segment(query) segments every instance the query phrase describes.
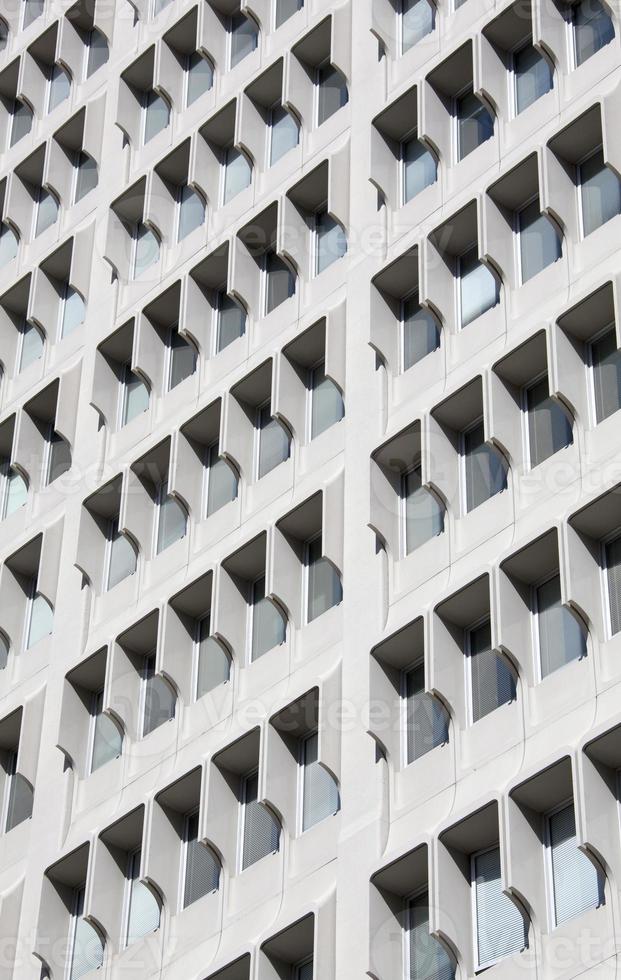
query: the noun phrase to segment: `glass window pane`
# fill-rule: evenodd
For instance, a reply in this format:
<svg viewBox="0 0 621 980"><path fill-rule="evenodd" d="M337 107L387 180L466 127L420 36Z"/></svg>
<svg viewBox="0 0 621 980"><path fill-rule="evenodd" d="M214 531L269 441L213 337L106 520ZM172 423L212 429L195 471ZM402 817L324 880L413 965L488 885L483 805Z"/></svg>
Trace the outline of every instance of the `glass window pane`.
<svg viewBox="0 0 621 980"><path fill-rule="evenodd" d="M230 657L219 641L210 635L210 617L206 616L200 621L199 628L198 653L197 698L201 697L218 686L229 681L231 666Z"/></svg>
<svg viewBox="0 0 621 980"><path fill-rule="evenodd" d="M250 186L252 178L252 169L248 160L242 152L232 146L226 151L225 164L224 204L228 203L238 194L246 188Z"/></svg>
<svg viewBox="0 0 621 980"><path fill-rule="evenodd" d="M0 633L0 671L6 668L8 662L9 650L10 648L9 643L6 637L3 633Z"/></svg>
<svg viewBox="0 0 621 980"><path fill-rule="evenodd" d="M94 771L121 755L123 739L121 731L113 719L103 712L103 690L94 695L93 708L94 720L91 771Z"/></svg>
<svg viewBox="0 0 621 980"><path fill-rule="evenodd" d="M160 905L153 891L139 879L140 865L140 851L132 855L129 873L130 887L126 942L127 946L159 928L160 922Z"/></svg>
<svg viewBox="0 0 621 980"><path fill-rule="evenodd" d="M19 773L15 771L16 763L16 756L14 755L11 763L9 779L9 790L5 831L8 832L32 816L33 800L33 790L29 782Z"/></svg>
<svg viewBox="0 0 621 980"><path fill-rule="evenodd" d="M579 915L587 910L604 904L604 878L589 858L579 849L576 835L574 805L570 804L549 817L549 831L554 900L555 923L557 926Z"/></svg>
<svg viewBox="0 0 621 980"><path fill-rule="evenodd" d="M611 18L598 0L583 0L573 8L574 24L575 54L576 64L578 67L613 40L615 33Z"/></svg>
<svg viewBox="0 0 621 980"><path fill-rule="evenodd" d="M502 890L500 855L499 847L475 856L474 861L474 877L477 943L477 956L479 968L490 964L528 947L527 924L518 907Z"/></svg>
<svg viewBox="0 0 621 980"><path fill-rule="evenodd" d="M246 312L232 297L221 291L218 298L218 319L217 342L217 352L221 351L235 340L244 335L246 323Z"/></svg>
<svg viewBox="0 0 621 980"><path fill-rule="evenodd" d="M569 418L557 402L549 396L548 380L547 375L527 390L527 401L529 436L530 462L531 467L535 467L555 453L573 442L572 428Z"/></svg>
<svg viewBox="0 0 621 980"><path fill-rule="evenodd" d="M45 597L41 593L36 593L31 599L29 605L29 621L27 643L27 649L29 649L42 639L52 633L53 629L53 611L51 606Z"/></svg>
<svg viewBox="0 0 621 980"><path fill-rule="evenodd" d="M78 980L92 971L98 970L103 965L104 951L104 944L102 938L94 927L82 917L84 889L80 889L81 895L80 903L77 908L74 926L73 941L71 953L71 965L69 975L69 980Z"/></svg>
<svg viewBox="0 0 621 980"><path fill-rule="evenodd" d="M0 226L0 268L2 268L12 260L17 255L19 240L13 229L7 224L3 222Z"/></svg>
<svg viewBox="0 0 621 980"><path fill-rule="evenodd" d="M560 258L562 253L560 236L555 226L548 217L541 213L538 197L519 212L520 257L522 283L527 281Z"/></svg>
<svg viewBox="0 0 621 980"><path fill-rule="evenodd" d="M243 797L244 801L243 812L244 831L243 836L242 869L245 869L257 861L279 849L279 825L268 809L258 802L258 777L256 773L244 779Z"/></svg>
<svg viewBox="0 0 621 980"><path fill-rule="evenodd" d="M307 618L310 622L341 602L343 594L341 580L337 571L329 560L322 556L322 537L317 537L308 543L307 563L308 575L308 599Z"/></svg>
<svg viewBox="0 0 621 980"><path fill-rule="evenodd" d="M316 214L316 235L317 241L316 272L317 276L336 261L346 255L347 249L347 238L341 225L333 219L326 211Z"/></svg>
<svg viewBox="0 0 621 980"><path fill-rule="evenodd" d="M440 503L433 493L421 486L421 475L420 468L418 467L403 476L403 495L405 506L405 553L409 554L425 543L444 531L444 510Z"/></svg>
<svg viewBox="0 0 621 980"><path fill-rule="evenodd" d="M253 20L241 13L237 13L231 17L230 30L230 67L233 68L256 49L258 44L258 30L257 26Z"/></svg>
<svg viewBox="0 0 621 980"><path fill-rule="evenodd" d="M613 327L591 345L591 351L595 394L596 416L598 423L608 417L621 408L621 352L617 346L615 327Z"/></svg>
<svg viewBox="0 0 621 980"><path fill-rule="evenodd" d="M31 322L27 322L23 326L21 332L19 372L23 371L43 355L44 343L43 337L37 328Z"/></svg>
<svg viewBox="0 0 621 980"><path fill-rule="evenodd" d="M610 617L611 634L615 634L621 630L621 536L605 546L605 559ZM3 639L0 634L0 641Z"/></svg>
<svg viewBox="0 0 621 980"><path fill-rule="evenodd" d="M71 89L71 81L67 72L60 65L54 64L51 69L49 79L48 111L50 112L69 97Z"/></svg>
<svg viewBox="0 0 621 980"><path fill-rule="evenodd" d="M107 589L111 589L136 571L137 559L135 549L127 536L118 530L118 521L114 520L111 525L109 547L109 561Z"/></svg>
<svg viewBox="0 0 621 980"><path fill-rule="evenodd" d="M279 256L271 252L267 252L265 258L266 292L266 314L270 313L278 306L294 295L296 280L291 270Z"/></svg>
<svg viewBox="0 0 621 980"><path fill-rule="evenodd" d="M404 203L408 202L428 186L434 183L437 178L437 164L435 158L425 146L415 137L402 143L403 176L403 195ZM428 0L418 0L426 4Z"/></svg>
<svg viewBox="0 0 621 980"><path fill-rule="evenodd" d="M35 238L41 234L55 223L58 217L59 205L55 196L45 189L41 187L37 207Z"/></svg>
<svg viewBox="0 0 621 980"><path fill-rule="evenodd" d="M167 102L153 89L145 93L144 112L145 119L144 126L144 143L147 143L168 126L170 115L170 108Z"/></svg>
<svg viewBox="0 0 621 980"><path fill-rule="evenodd" d="M522 112L552 88L553 78L551 67L547 60L530 42L529 43L514 55L514 70L516 93L516 110L518 114Z"/></svg>
<svg viewBox="0 0 621 980"><path fill-rule="evenodd" d="M32 127L33 113L30 107L25 103L19 100L15 100L12 115L11 127L10 146L14 146L17 142L29 133Z"/></svg>
<svg viewBox="0 0 621 980"><path fill-rule="evenodd" d="M344 416L344 405L342 396L340 391L333 381L325 376L325 364L321 363L311 371L311 439L315 438L327 429L341 420Z"/></svg>
<svg viewBox="0 0 621 980"><path fill-rule="evenodd" d="M181 336L176 329L172 331L170 339L170 357L169 390L171 390L195 372L197 363L197 357L196 350L192 344L182 336Z"/></svg>
<svg viewBox="0 0 621 980"><path fill-rule="evenodd" d="M303 743L303 800L302 831L307 830L321 821L335 814L340 809L340 801L338 788L333 776L318 762L318 734L314 733L306 738Z"/></svg>
<svg viewBox="0 0 621 980"><path fill-rule="evenodd" d="M183 906L185 908L202 897L215 891L219 888L220 867L211 849L203 844L198 838L198 827L199 817L197 813L187 818L186 831L186 844L184 894Z"/></svg>
<svg viewBox="0 0 621 980"><path fill-rule="evenodd" d="M295 13L303 7L304 0L276 0L276 7L275 26L278 28Z"/></svg>
<svg viewBox="0 0 621 980"><path fill-rule="evenodd" d="M425 36L432 32L435 27L435 5L429 0L403 0L401 20L402 38L402 53L406 52Z"/></svg>
<svg viewBox="0 0 621 980"><path fill-rule="evenodd" d="M448 742L448 719L445 709L436 698L425 692L425 684L424 665L421 663L406 673L406 684L405 688L406 702L407 763L410 764L434 748Z"/></svg>
<svg viewBox="0 0 621 980"><path fill-rule="evenodd" d="M330 64L326 64L318 69L317 79L318 91L318 125L322 124L340 109L347 104L349 99L347 85L345 78L338 68Z"/></svg>
<svg viewBox="0 0 621 980"><path fill-rule="evenodd" d="M205 218L205 206L203 200L194 189L186 185L181 188L179 211L179 221L178 240L181 241L194 230L204 224Z"/></svg>
<svg viewBox="0 0 621 980"><path fill-rule="evenodd" d="M473 723L505 704L515 700L516 688L514 676L506 661L495 653L491 648L491 627L489 621L469 631L469 658Z"/></svg>
<svg viewBox="0 0 621 980"><path fill-rule="evenodd" d="M507 483L507 471L505 462L499 453L485 443L484 438L484 428L482 422L464 434L464 445L466 488L466 504L468 512L472 510L496 494L506 489Z"/></svg>
<svg viewBox="0 0 621 980"><path fill-rule="evenodd" d="M425 309L421 307L418 301L418 293L403 302L402 314L403 318L403 358L404 370L408 369L440 346L440 333L438 325L434 317Z"/></svg>
<svg viewBox="0 0 621 980"><path fill-rule="evenodd" d="M271 125L270 166L272 166L288 152L297 146L299 141L299 124L293 115L280 105L271 111Z"/></svg>
<svg viewBox="0 0 621 980"><path fill-rule="evenodd" d="M98 182L98 172L97 165L93 158L81 151L77 155L76 172L76 181L75 198L74 203L76 203L97 186Z"/></svg>
<svg viewBox="0 0 621 980"><path fill-rule="evenodd" d="M271 417L270 406L264 406L259 410L258 427L259 449L258 472L258 479L260 479L277 466L289 458L290 450L290 437L283 425L276 419Z"/></svg>
<svg viewBox="0 0 621 980"><path fill-rule="evenodd" d="M176 698L175 693L168 682L160 675L155 673L155 655L145 658L145 663L143 676L144 682L144 700L143 737L145 737L163 724L175 718Z"/></svg>
<svg viewBox="0 0 621 980"><path fill-rule="evenodd" d="M6 48L8 41L9 32L7 24L4 20L0 20L0 51L2 51Z"/></svg>
<svg viewBox="0 0 621 980"><path fill-rule="evenodd" d="M495 277L485 265L479 261L477 246L473 246L459 258L461 326L465 327L478 317L499 303L499 288Z"/></svg>
<svg viewBox="0 0 621 980"><path fill-rule="evenodd" d="M158 238L153 231L144 224L140 223L137 228L135 238L134 274L134 278L137 278L145 272L148 268L159 260L160 252L160 246Z"/></svg>
<svg viewBox="0 0 621 980"><path fill-rule="evenodd" d="M148 409L149 405L149 392L147 387L140 377L136 375L126 364L125 368L123 386L123 412L122 425L126 425L133 419Z"/></svg>
<svg viewBox="0 0 621 980"><path fill-rule="evenodd" d="M463 159L494 134L494 120L490 113L473 92L469 92L457 99L458 138L459 160Z"/></svg>
<svg viewBox="0 0 621 980"><path fill-rule="evenodd" d="M107 41L103 33L94 28L90 31L88 43L87 77L91 77L94 73L108 61L109 55L109 50Z"/></svg>
<svg viewBox="0 0 621 980"><path fill-rule="evenodd" d="M195 51L189 57L187 71L187 106L191 105L201 96L212 88L214 75L213 67L210 61L199 52Z"/></svg>
<svg viewBox="0 0 621 980"><path fill-rule="evenodd" d="M158 496L158 521L157 550L158 554L185 536L187 527L187 515L185 510L175 498L167 495L167 483L165 482L160 485Z"/></svg>
<svg viewBox="0 0 621 980"><path fill-rule="evenodd" d="M408 916L408 939L407 950L409 963L408 980L454 980L455 970L451 959L441 942L431 935L429 929L429 903L428 894L426 891L409 901Z"/></svg>
<svg viewBox="0 0 621 980"><path fill-rule="evenodd" d="M541 674L542 678L570 662L587 655L587 646L585 633L578 621L566 607L561 604L560 578L557 574L537 589L538 630Z"/></svg>
<svg viewBox="0 0 621 980"><path fill-rule="evenodd" d="M81 295L74 289L67 284L65 295L62 306L61 337L66 337L84 322L85 314L85 304Z"/></svg>
<svg viewBox="0 0 621 980"><path fill-rule="evenodd" d="M230 502L236 499L238 491L238 480L236 474L227 460L219 456L219 447L217 443L210 447L208 453L207 494L207 516L211 515Z"/></svg>
<svg viewBox="0 0 621 980"><path fill-rule="evenodd" d="M286 622L282 613L271 600L265 597L265 578L261 577L252 586L252 643L251 660L255 661L270 650L284 643L286 636Z"/></svg>
<svg viewBox="0 0 621 980"><path fill-rule="evenodd" d="M72 460L70 447L67 441L58 433L53 431L49 439L49 458L47 476L47 484L49 485L70 469Z"/></svg>
<svg viewBox="0 0 621 980"><path fill-rule="evenodd" d="M604 165L603 154L601 148L580 166L579 173L581 188L583 231L585 237L621 212L621 184L615 173L609 168Z"/></svg>
<svg viewBox="0 0 621 980"><path fill-rule="evenodd" d="M25 480L17 470L10 468L6 478L6 491L4 511L4 517L8 516L26 504L28 492L28 486Z"/></svg>
<svg viewBox="0 0 621 980"><path fill-rule="evenodd" d="M23 28L25 29L44 13L45 0L23 0L24 4L23 11Z"/></svg>

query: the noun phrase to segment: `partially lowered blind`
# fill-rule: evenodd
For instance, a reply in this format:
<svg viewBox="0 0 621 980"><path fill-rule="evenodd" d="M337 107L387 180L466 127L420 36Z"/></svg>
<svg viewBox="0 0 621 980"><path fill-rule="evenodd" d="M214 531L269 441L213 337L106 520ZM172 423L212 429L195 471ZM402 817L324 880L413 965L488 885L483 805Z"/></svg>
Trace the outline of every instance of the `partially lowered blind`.
<svg viewBox="0 0 621 980"><path fill-rule="evenodd" d="M340 804L338 788L332 776L318 762L318 736L316 732L304 739L303 746L303 830L306 830L338 811Z"/></svg>
<svg viewBox="0 0 621 980"><path fill-rule="evenodd" d="M444 947L429 931L429 910L428 893L424 892L410 900L408 910L408 942L407 946L409 963L406 975L412 980L453 980L455 972L452 960Z"/></svg>
<svg viewBox="0 0 621 980"><path fill-rule="evenodd" d="M243 790L243 840L242 869L245 869L259 860L279 849L279 826L277 822L265 806L258 802L258 774L254 773L245 778Z"/></svg>
<svg viewBox="0 0 621 980"><path fill-rule="evenodd" d="M407 764L421 757L435 747L448 742L448 724L446 712L440 702L425 691L424 665L421 663L406 673L406 688L407 710L406 720L407 730Z"/></svg>
<svg viewBox="0 0 621 980"><path fill-rule="evenodd" d="M472 714L474 723L500 706L515 699L516 695L515 679L507 663L491 649L491 622L487 622L470 631L469 653L470 657L472 705Z"/></svg>
<svg viewBox="0 0 621 980"><path fill-rule="evenodd" d="M202 897L218 889L219 883L220 868L218 862L210 849L198 840L198 828L199 814L195 813L187 817L186 830L186 856L184 890L184 907L188 906Z"/></svg>
<svg viewBox="0 0 621 980"><path fill-rule="evenodd" d="M587 856L577 846L574 809L573 803L549 816L549 838L551 855L555 925L559 925L591 908L595 908L604 903L604 881L603 876Z"/></svg>
<svg viewBox="0 0 621 980"><path fill-rule="evenodd" d="M500 853L498 847L474 856L474 877L478 966L483 967L523 949L528 946L526 921L514 902L503 893L501 885Z"/></svg>
<svg viewBox="0 0 621 980"><path fill-rule="evenodd" d="M613 635L621 630L621 536L606 545L606 563L611 629Z"/></svg>

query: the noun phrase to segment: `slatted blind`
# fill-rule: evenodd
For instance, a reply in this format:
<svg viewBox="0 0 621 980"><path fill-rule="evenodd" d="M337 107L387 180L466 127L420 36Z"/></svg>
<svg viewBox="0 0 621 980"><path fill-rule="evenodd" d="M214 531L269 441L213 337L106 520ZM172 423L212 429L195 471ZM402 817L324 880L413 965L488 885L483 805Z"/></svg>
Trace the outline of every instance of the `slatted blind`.
<svg viewBox="0 0 621 980"><path fill-rule="evenodd" d="M547 375L527 389L527 401L529 433L530 466L535 467L555 453L573 442L572 427L567 415L556 401L550 397L548 379Z"/></svg>
<svg viewBox="0 0 621 980"><path fill-rule="evenodd" d="M573 803L549 816L549 838L551 858L555 924L559 925L591 908L604 904L604 880L602 875L587 856L577 847L574 808Z"/></svg>
<svg viewBox="0 0 621 980"><path fill-rule="evenodd" d="M606 564L611 627L612 633L615 634L621 630L621 536L606 545Z"/></svg>
<svg viewBox="0 0 621 980"><path fill-rule="evenodd" d="M587 651L585 635L577 620L561 603L560 577L556 575L537 588L537 606L541 675L544 677L575 659L585 656Z"/></svg>
<svg viewBox="0 0 621 980"><path fill-rule="evenodd" d="M188 906L205 895L217 890L219 886L220 867L218 862L210 849L198 840L198 813L188 816L186 826L186 853L184 891L184 907Z"/></svg>
<svg viewBox="0 0 621 980"><path fill-rule="evenodd" d="M277 822L265 806L258 802L258 774L254 773L245 778L243 792L243 841L242 868L245 869L259 860L279 849L279 826Z"/></svg>
<svg viewBox="0 0 621 980"><path fill-rule="evenodd" d="M469 632L469 654L471 677L472 715L475 722L502 705L515 699L516 693L515 679L507 663L491 649L491 623L488 621Z"/></svg>
<svg viewBox="0 0 621 980"><path fill-rule="evenodd" d="M407 762L410 763L421 757L435 747L448 742L448 720L445 710L437 699L425 692L424 665L421 663L406 673L406 690Z"/></svg>
<svg viewBox="0 0 621 980"><path fill-rule="evenodd" d="M332 776L318 762L318 736L316 732L304 739L303 746L303 830L306 830L338 811L340 804L338 788Z"/></svg>
<svg viewBox="0 0 621 980"><path fill-rule="evenodd" d="M410 900L408 907L408 957L409 961L407 974L411 980L453 980L455 972L451 958L444 947L429 931L429 918L428 893L424 892Z"/></svg>
<svg viewBox="0 0 621 980"><path fill-rule="evenodd" d="M71 957L71 964L69 974L69 980L78 980L89 972L100 968L103 964L104 952L104 944L99 934L93 926L82 918L84 901L84 887L76 889L72 945L70 953Z"/></svg>
<svg viewBox="0 0 621 980"><path fill-rule="evenodd" d="M127 946L159 928L160 920L160 905L153 891L143 882L139 878L141 854L140 849L131 855L128 872L129 882L129 903L127 921L126 942Z"/></svg>
<svg viewBox="0 0 621 980"><path fill-rule="evenodd" d="M528 946L527 927L524 917L514 902L503 893L501 886L500 852L497 847L474 856L474 877L478 966L483 967L523 949Z"/></svg>

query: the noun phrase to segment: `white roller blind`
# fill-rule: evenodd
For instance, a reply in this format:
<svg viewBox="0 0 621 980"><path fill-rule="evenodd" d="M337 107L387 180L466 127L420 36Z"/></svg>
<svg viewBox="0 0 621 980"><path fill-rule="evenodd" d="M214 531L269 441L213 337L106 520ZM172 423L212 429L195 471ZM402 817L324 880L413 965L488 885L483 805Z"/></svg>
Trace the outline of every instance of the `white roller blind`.
<svg viewBox="0 0 621 980"><path fill-rule="evenodd" d="M153 891L143 882L139 878L141 853L139 849L131 855L128 874L129 880L129 904L127 918L126 946L128 946L158 928L160 923L160 905Z"/></svg>
<svg viewBox="0 0 621 980"><path fill-rule="evenodd" d="M184 888L184 907L188 906L200 898L218 889L219 885L220 867L211 850L198 840L198 813L188 816L186 827L186 854Z"/></svg>
<svg viewBox="0 0 621 980"><path fill-rule="evenodd" d="M572 803L548 817L553 893L554 921L557 926L589 909L604 904L604 881L603 876L591 861L577 846L574 810Z"/></svg>
<svg viewBox="0 0 621 980"><path fill-rule="evenodd" d="M526 923L522 914L514 902L503 893L501 884L500 853L497 847L474 856L473 863L476 917L477 952L479 966L483 967L525 948L528 944Z"/></svg>
<svg viewBox="0 0 621 980"><path fill-rule="evenodd" d="M491 631L490 622L488 621L469 632L469 656L471 676L472 716L474 723L500 706L515 699L516 695L515 679L507 663L491 649Z"/></svg>
<svg viewBox="0 0 621 980"><path fill-rule="evenodd" d="M340 802L338 788L332 776L318 763L318 733L313 733L304 740L303 745L303 827L304 831L337 812L340 806Z"/></svg>
<svg viewBox="0 0 621 980"><path fill-rule="evenodd" d="M613 635L621 630L621 536L606 545L606 561L608 592L608 597L610 612L611 631Z"/></svg>
<svg viewBox="0 0 621 980"><path fill-rule="evenodd" d="M245 776L243 790L243 840L242 869L246 869L257 861L279 849L279 825L265 806L258 802L258 773Z"/></svg>
<svg viewBox="0 0 621 980"><path fill-rule="evenodd" d="M408 967L406 974L410 980L453 980L455 973L452 961L444 947L429 931L429 918L428 893L424 892L410 900L408 907L408 942L407 946L408 960Z"/></svg>
<svg viewBox="0 0 621 980"><path fill-rule="evenodd" d="M413 762L435 747L448 742L448 724L446 712L438 700L425 692L424 665L421 663L406 673L405 679L407 743L407 764Z"/></svg>

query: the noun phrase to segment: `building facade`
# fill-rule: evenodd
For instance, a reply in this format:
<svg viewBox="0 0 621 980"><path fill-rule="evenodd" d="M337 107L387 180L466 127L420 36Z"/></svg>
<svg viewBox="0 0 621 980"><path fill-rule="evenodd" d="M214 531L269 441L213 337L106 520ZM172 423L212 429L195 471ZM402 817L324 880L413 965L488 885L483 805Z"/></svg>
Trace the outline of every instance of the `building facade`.
<svg viewBox="0 0 621 980"><path fill-rule="evenodd" d="M463 980L483 971L505 978L615 978L621 937L621 350L621 17L609 0L82 0L15 0L0 11L0 399L0 978L218 980Z"/></svg>

